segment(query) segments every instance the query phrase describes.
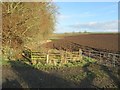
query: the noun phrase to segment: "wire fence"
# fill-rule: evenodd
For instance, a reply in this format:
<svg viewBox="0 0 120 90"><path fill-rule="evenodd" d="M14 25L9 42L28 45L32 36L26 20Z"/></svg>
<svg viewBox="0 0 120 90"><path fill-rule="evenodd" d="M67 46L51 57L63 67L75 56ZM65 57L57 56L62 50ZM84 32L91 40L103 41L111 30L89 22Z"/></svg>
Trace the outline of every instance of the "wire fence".
<svg viewBox="0 0 120 90"><path fill-rule="evenodd" d="M120 65L120 54L112 53L104 52L100 51L88 50L84 50L83 52L82 50L82 55L89 56L87 57L95 58L99 64L100 64L112 67L119 67Z"/></svg>

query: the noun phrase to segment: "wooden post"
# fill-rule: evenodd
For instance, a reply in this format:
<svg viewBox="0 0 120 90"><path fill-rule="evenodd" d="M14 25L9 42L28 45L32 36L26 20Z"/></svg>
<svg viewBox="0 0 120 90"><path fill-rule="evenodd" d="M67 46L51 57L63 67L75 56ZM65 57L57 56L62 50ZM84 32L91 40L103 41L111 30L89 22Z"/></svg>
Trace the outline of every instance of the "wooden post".
<svg viewBox="0 0 120 90"><path fill-rule="evenodd" d="M49 52L48 50L47 57L46 63L48 64L49 62Z"/></svg>
<svg viewBox="0 0 120 90"><path fill-rule="evenodd" d="M61 53L61 64L64 64L65 62L65 52L63 50Z"/></svg>
<svg viewBox="0 0 120 90"><path fill-rule="evenodd" d="M11 47L11 37L10 35L9 46L10 44L9 53L8 59L11 60L12 56Z"/></svg>
<svg viewBox="0 0 120 90"><path fill-rule="evenodd" d="M99 51L100 57L100 65L102 60L101 59L101 53Z"/></svg>
<svg viewBox="0 0 120 90"><path fill-rule="evenodd" d="M32 55L32 51L30 54L31 54L31 63L34 64Z"/></svg>
<svg viewBox="0 0 120 90"><path fill-rule="evenodd" d="M61 50L61 59L60 57L61 61L60 59L61 62L59 63L63 63L62 62L63 55Z"/></svg>
<svg viewBox="0 0 120 90"><path fill-rule="evenodd" d="M90 60L90 51L88 51L89 57L89 62Z"/></svg>
<svg viewBox="0 0 120 90"><path fill-rule="evenodd" d="M112 58L111 59L112 55L113 54L109 53L108 54L109 60L108 58L109 62L110 62ZM112 65L112 63L109 64Z"/></svg>
<svg viewBox="0 0 120 90"><path fill-rule="evenodd" d="M113 67L115 67L115 55L113 53Z"/></svg>
<svg viewBox="0 0 120 90"><path fill-rule="evenodd" d="M56 60L56 59L53 61L55 66L57 65Z"/></svg>
<svg viewBox="0 0 120 90"><path fill-rule="evenodd" d="M31 52L31 56L32 64L35 65L36 63L36 58L35 60L33 53L35 52Z"/></svg>
<svg viewBox="0 0 120 90"><path fill-rule="evenodd" d="M49 55L47 53L47 59L46 63L48 64L49 59Z"/></svg>
<svg viewBox="0 0 120 90"><path fill-rule="evenodd" d="M67 51L65 51L65 56L64 60L65 58L64 63L68 62L67 61Z"/></svg>
<svg viewBox="0 0 120 90"><path fill-rule="evenodd" d="M83 50L79 49L79 59L82 60L82 51Z"/></svg>

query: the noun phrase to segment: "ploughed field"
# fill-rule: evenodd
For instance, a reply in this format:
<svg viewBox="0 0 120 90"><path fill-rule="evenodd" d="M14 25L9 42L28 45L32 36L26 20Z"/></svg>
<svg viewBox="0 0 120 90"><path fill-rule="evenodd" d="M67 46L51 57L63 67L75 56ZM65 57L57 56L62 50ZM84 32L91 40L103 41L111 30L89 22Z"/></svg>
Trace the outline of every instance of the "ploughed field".
<svg viewBox="0 0 120 90"><path fill-rule="evenodd" d="M74 36L67 36L63 38L55 40L51 42L45 44L44 46L48 48L56 49L60 50L73 51L79 51L77 50L82 49L82 54L86 56L89 56L98 60L103 60L104 65L105 64L107 63L111 64L113 61L114 55L118 54L116 55L119 55L115 57L116 59L115 63L119 68L120 64L120 51L118 42L119 40L119 35L116 33L111 34L113 33L109 34L82 34ZM111 53L113 54L109 56L110 53Z"/></svg>
<svg viewBox="0 0 120 90"><path fill-rule="evenodd" d="M78 50L78 48L89 48L97 50L105 51L114 52L118 52L120 51L118 47L118 34L82 34L74 36L69 36L65 37L62 39L56 40L55 42L55 40L52 42L47 43L46 46L48 48L60 49L72 51Z"/></svg>

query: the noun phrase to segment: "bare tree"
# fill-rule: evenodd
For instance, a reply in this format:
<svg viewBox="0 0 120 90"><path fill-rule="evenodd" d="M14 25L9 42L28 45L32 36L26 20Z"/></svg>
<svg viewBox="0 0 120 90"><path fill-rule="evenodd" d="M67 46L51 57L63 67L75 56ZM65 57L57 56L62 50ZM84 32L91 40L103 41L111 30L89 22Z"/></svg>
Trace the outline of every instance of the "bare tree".
<svg viewBox="0 0 120 90"><path fill-rule="evenodd" d="M18 53L15 55L19 55L19 52L20 54L23 47L24 46L28 47L32 49L36 49L41 43L41 42L49 37L49 36L54 30L55 25L56 21L57 8L56 7L52 2L17 2L6 2L2 3L2 23L3 27L2 38L3 46L6 46L13 49L14 53Z"/></svg>

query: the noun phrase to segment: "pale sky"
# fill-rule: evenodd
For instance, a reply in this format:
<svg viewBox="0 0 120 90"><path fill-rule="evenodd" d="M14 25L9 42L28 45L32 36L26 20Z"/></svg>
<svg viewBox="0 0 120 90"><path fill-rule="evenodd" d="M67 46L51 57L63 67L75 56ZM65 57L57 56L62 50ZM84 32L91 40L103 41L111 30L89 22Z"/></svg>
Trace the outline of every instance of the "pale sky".
<svg viewBox="0 0 120 90"><path fill-rule="evenodd" d="M81 32L85 30L86 30L90 32L117 32L118 30L118 3L116 2L56 2L56 4L59 8L58 10L60 14L57 18L58 22L58 23L56 27L56 31L54 31L58 33L71 32L79 32L79 31Z"/></svg>

